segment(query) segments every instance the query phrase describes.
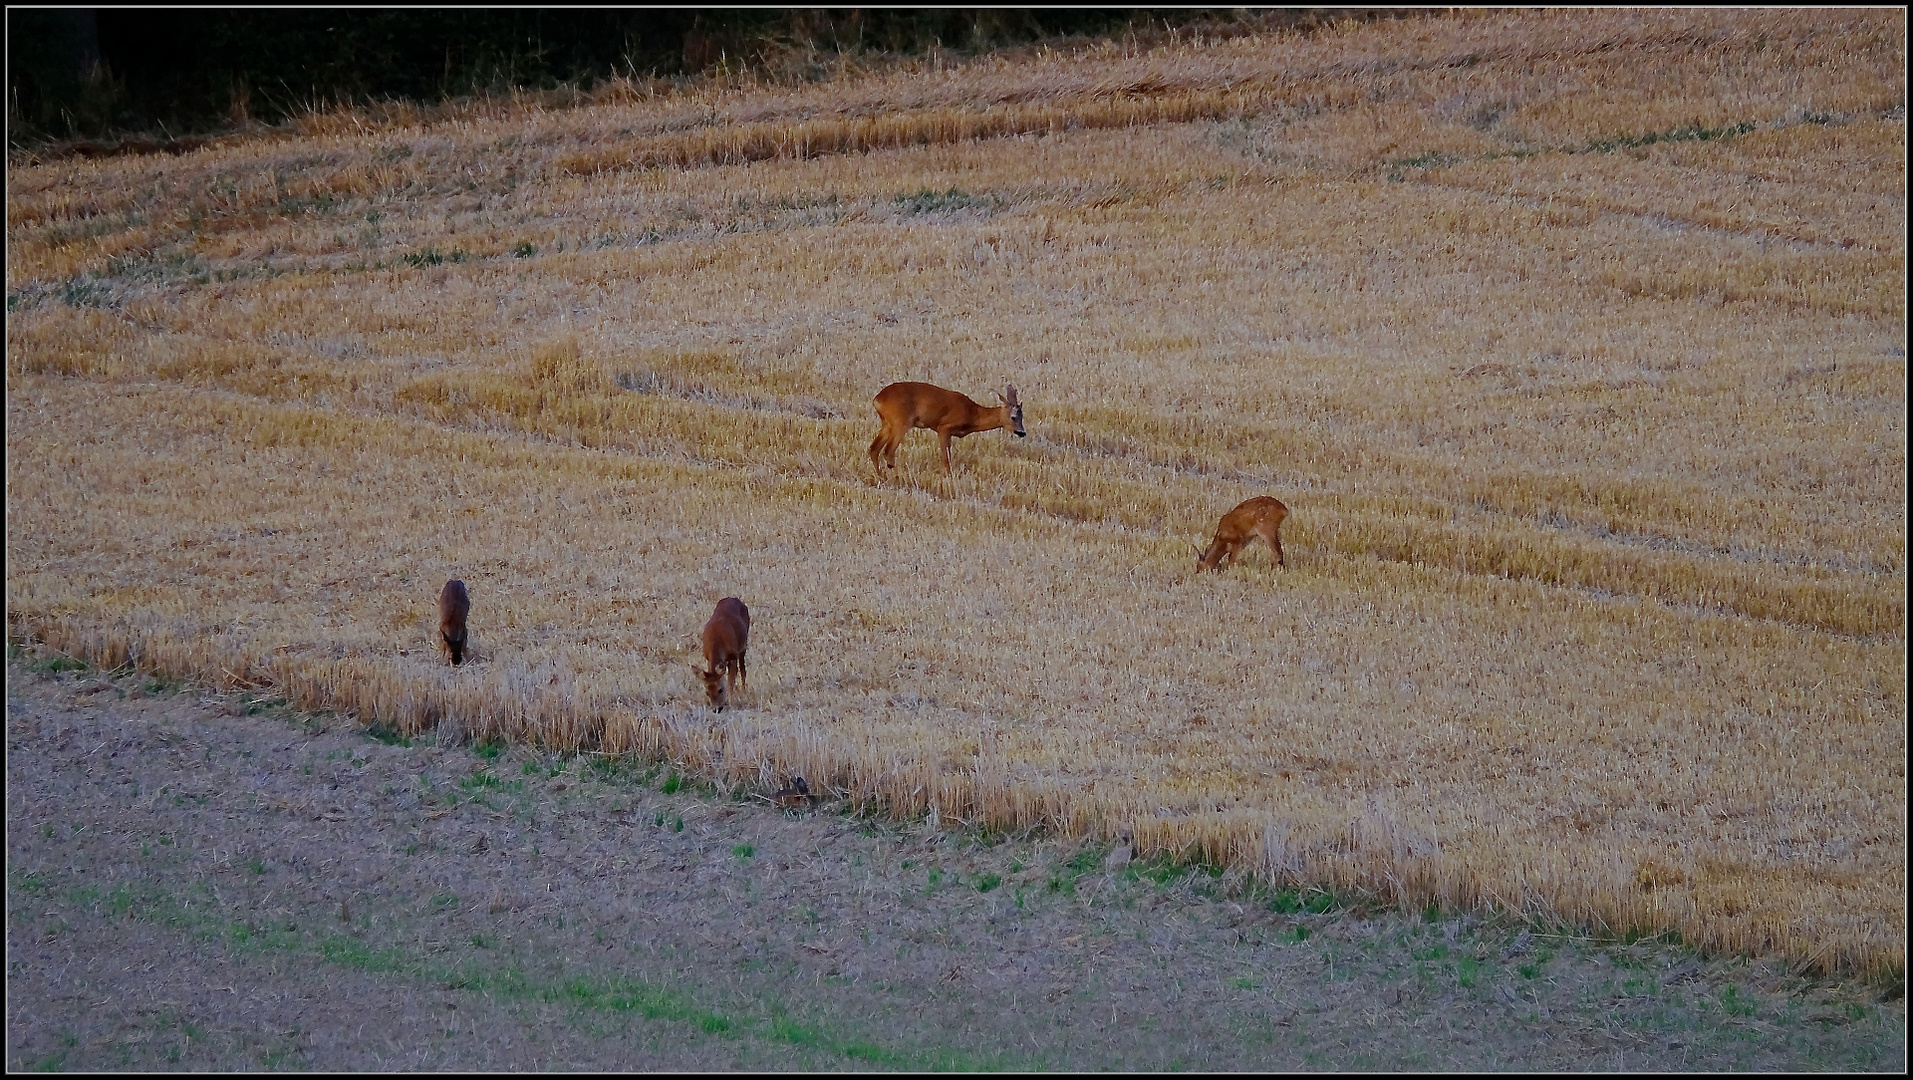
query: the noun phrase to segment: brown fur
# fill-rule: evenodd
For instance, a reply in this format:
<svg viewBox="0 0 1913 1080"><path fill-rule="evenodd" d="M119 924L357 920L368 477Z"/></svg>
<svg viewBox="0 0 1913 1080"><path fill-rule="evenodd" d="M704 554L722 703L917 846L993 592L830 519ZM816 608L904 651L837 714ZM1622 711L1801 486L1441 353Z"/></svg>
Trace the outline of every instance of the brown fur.
<svg viewBox="0 0 1913 1080"><path fill-rule="evenodd" d="M1277 566L1286 566L1278 530L1290 512L1285 504L1271 497L1259 496L1244 501L1221 518L1212 543L1200 554L1196 572L1231 565L1242 548L1259 535L1273 548Z"/></svg>
<svg viewBox="0 0 1913 1080"><path fill-rule="evenodd" d="M802 776L794 777L792 784L772 795L772 802L781 809L799 810L809 806L812 796L807 782Z"/></svg>
<svg viewBox="0 0 1913 1080"><path fill-rule="evenodd" d="M874 466L880 468L886 463L894 469L896 452L908 432L921 427L937 432L947 475L951 472L951 439L982 431L1009 428L1019 437L1026 436L1022 411L1015 386L1007 386L999 407L984 407L960 393L919 382L897 382L886 387L873 399L882 425L868 451Z"/></svg>
<svg viewBox="0 0 1913 1080"><path fill-rule="evenodd" d="M728 597L719 601L702 631L703 653L708 670L700 672L704 681L709 703L719 712L729 704L730 689L748 687L745 660L750 621L748 608L739 598Z"/></svg>
<svg viewBox="0 0 1913 1080"><path fill-rule="evenodd" d="M462 580L454 579L448 581L443 588L439 600L439 633L442 644L449 653L451 665L457 666L463 661L468 642L467 619L470 608L470 603L466 587Z"/></svg>

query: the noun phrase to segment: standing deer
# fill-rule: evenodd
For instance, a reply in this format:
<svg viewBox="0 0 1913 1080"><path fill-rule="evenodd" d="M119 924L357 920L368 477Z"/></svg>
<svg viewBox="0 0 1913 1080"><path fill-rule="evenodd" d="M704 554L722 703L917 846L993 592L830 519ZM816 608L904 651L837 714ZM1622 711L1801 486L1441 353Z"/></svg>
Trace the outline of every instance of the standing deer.
<svg viewBox="0 0 1913 1080"><path fill-rule="evenodd" d="M886 387L873 398L882 425L868 451L874 466L881 468L885 462L894 469L897 449L910 430L924 427L938 434L947 476L952 473L950 440L978 432L1010 427L1019 438L1027 436L1016 388L1008 385L997 407L983 407L963 394L921 382L897 382Z"/></svg>
<svg viewBox="0 0 1913 1080"><path fill-rule="evenodd" d="M462 580L454 579L446 582L439 597L439 632L442 644L449 652L451 665L457 666L462 662L467 646L467 617L471 606L466 587Z"/></svg>
<svg viewBox="0 0 1913 1080"><path fill-rule="evenodd" d="M708 670L701 671L709 703L719 712L729 704L728 685L747 687L745 660L750 621L748 608L739 598L728 597L719 601L702 631L703 653Z"/></svg>
<svg viewBox="0 0 1913 1080"><path fill-rule="evenodd" d="M1285 566L1279 531L1289 512L1285 504L1272 497L1258 495L1241 503L1221 518L1214 537L1207 549L1199 552L1197 574L1213 567L1232 565L1241 549L1258 536L1265 539L1274 552L1277 566Z"/></svg>

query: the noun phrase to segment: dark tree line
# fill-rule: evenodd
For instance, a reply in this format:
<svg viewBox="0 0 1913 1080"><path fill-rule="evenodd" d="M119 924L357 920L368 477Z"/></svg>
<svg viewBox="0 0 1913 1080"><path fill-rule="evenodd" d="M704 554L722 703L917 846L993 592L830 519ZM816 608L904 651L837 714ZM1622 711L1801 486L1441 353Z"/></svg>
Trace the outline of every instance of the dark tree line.
<svg viewBox="0 0 1913 1080"><path fill-rule="evenodd" d="M8 116L11 144L132 131L174 134L214 130L245 119L272 123L315 105L397 99L426 103L478 92L591 85L612 76L686 76L722 63L749 69L796 48L825 53L920 54L935 48L960 54L1039 41L1204 26L1217 31L1310 23L1343 16L1371 17L1377 12L1327 9L1246 12L1242 9L572 9L228 10L222 9L8 9Z"/></svg>

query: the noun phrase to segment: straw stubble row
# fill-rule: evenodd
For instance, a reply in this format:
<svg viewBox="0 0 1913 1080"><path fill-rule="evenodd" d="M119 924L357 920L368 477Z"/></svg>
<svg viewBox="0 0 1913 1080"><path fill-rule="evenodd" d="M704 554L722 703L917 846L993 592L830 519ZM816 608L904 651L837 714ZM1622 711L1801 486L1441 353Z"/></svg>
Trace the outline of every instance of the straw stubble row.
<svg viewBox="0 0 1913 1080"><path fill-rule="evenodd" d="M1580 12L1461 15L1285 38L879 74L805 88L714 89L558 111L474 106L440 120L345 118L180 156L40 164L9 171L8 482L10 627L80 653L352 711L400 729L667 757L733 785L793 771L854 800L1006 828L1042 825L1305 881L1357 884L1406 903L1493 903L1863 967L1904 963L1904 745L1904 141L1903 14ZM864 468L878 387L917 378L975 393L1014 380L1028 405L1030 440L967 439L947 481L926 435L905 443L895 479ZM701 618L728 593L752 604L752 699L714 725L689 674ZM1218 513L1264 492L1290 504L1284 572L1256 548L1222 578L1188 573ZM452 672L433 653L436 588L452 576L472 585L474 661Z"/></svg>

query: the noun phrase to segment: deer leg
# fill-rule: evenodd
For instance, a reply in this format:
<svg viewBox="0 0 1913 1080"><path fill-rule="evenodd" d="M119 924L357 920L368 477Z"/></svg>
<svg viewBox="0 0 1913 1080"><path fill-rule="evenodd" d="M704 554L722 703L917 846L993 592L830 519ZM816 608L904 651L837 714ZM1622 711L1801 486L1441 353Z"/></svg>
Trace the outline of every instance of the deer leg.
<svg viewBox="0 0 1913 1080"><path fill-rule="evenodd" d="M882 468L886 460L891 469L895 467L895 458L897 446L901 441L901 434L893 430L892 426L886 421L871 445L870 456L874 467Z"/></svg>
<svg viewBox="0 0 1913 1080"><path fill-rule="evenodd" d="M1263 526L1259 526L1250 538L1251 543L1254 538L1262 538L1270 548L1278 566L1282 565L1282 554L1278 535L1272 530Z"/></svg>
<svg viewBox="0 0 1913 1080"><path fill-rule="evenodd" d="M747 672L744 655L741 652L737 660L737 672L740 684L746 689L748 685L747 680Z"/></svg>

